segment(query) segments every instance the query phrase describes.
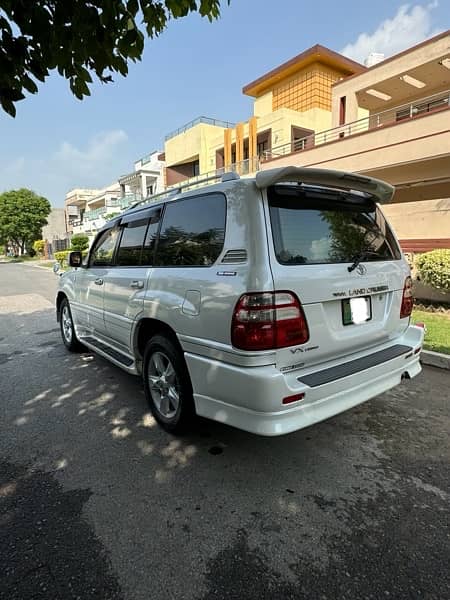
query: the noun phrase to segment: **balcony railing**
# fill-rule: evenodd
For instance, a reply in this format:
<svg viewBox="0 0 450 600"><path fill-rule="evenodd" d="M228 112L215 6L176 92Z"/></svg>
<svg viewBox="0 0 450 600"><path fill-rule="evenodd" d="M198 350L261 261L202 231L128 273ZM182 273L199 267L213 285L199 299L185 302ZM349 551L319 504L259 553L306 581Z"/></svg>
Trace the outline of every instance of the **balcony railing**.
<svg viewBox="0 0 450 600"><path fill-rule="evenodd" d="M128 194L120 198L118 198L118 206L121 210L125 209L142 200L142 195L138 194Z"/></svg>
<svg viewBox="0 0 450 600"><path fill-rule="evenodd" d="M224 121L202 116L201 116L186 124L174 131L173 131L165 136L165 141L166 141L184 132L201 123L205 124L212 125L224 128L235 128L235 123Z"/></svg>
<svg viewBox="0 0 450 600"><path fill-rule="evenodd" d="M84 214L84 220L86 221L94 220L101 217L102 216L106 213L107 209L106 207L102 207L94 210L86 211Z"/></svg>
<svg viewBox="0 0 450 600"><path fill-rule="evenodd" d="M385 126L403 122L413 119L420 115L431 113L450 108L450 91L446 91L406 104L399 105L381 112L370 115L362 119L304 137L273 148L264 152L264 159L269 159L310 149L322 144L340 140L355 135L375 130Z"/></svg>

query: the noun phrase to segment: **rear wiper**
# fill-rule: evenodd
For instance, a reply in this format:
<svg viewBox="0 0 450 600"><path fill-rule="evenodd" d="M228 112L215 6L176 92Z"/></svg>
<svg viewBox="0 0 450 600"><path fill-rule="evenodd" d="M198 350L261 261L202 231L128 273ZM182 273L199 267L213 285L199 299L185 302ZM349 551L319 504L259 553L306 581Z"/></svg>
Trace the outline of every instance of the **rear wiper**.
<svg viewBox="0 0 450 600"><path fill-rule="evenodd" d="M347 267L349 273L356 269L359 264L365 259L372 255L374 255L378 257L379 255L378 253L374 251L367 250L359 253L354 259L354 261L351 266Z"/></svg>

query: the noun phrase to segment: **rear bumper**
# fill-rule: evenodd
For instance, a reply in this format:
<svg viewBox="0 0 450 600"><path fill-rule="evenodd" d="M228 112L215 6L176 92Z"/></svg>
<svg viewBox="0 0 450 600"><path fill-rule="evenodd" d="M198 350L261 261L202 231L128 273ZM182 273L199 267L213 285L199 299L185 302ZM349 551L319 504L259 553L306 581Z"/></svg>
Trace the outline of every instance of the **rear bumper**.
<svg viewBox="0 0 450 600"><path fill-rule="evenodd" d="M419 361L423 337L423 329L411 325L401 338L395 339L395 346L404 346L406 351L373 366L363 367L378 361L366 360L373 355L384 352L394 346L394 343L384 345L363 356L354 357L363 368L356 372L352 369L341 369L354 360L347 361L337 369L336 362L305 371L299 370L283 374L274 366L252 367L239 367L192 354L187 353L186 358L192 381L197 414L257 434L269 436L282 435L309 426L353 407L394 387L400 383L403 376L414 377L422 371ZM303 399L289 405L282 405L282 399L300 393L306 394ZM330 381L329 372L334 369L338 377ZM397 353L387 351L384 356L392 356Z"/></svg>

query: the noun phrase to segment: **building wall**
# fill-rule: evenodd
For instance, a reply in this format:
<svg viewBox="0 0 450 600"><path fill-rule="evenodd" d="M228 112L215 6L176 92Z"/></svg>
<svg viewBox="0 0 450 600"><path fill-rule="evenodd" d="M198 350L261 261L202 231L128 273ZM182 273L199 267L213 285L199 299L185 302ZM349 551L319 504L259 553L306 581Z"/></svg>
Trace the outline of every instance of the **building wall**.
<svg viewBox="0 0 450 600"><path fill-rule="evenodd" d="M187 163L192 161L198 159L200 164L200 173L208 172L209 167L209 163L208 159L211 140L219 135L223 137L224 128L218 126L201 123L170 139L165 141L165 146L166 168L179 164Z"/></svg>
<svg viewBox="0 0 450 600"><path fill-rule="evenodd" d="M65 208L52 208L51 212L47 218L48 224L43 227L42 234L42 239L50 241L54 239L63 239L67 236L65 218Z"/></svg>
<svg viewBox="0 0 450 600"><path fill-rule="evenodd" d="M194 176L193 169L193 162L188 162L190 163L186 163L170 166L172 167L166 167L166 181L168 186L174 185Z"/></svg>
<svg viewBox="0 0 450 600"><path fill-rule="evenodd" d="M331 88L332 84L339 80L342 76L341 72L316 62L292 76L283 80L273 88L273 110L284 107L301 112L307 111L317 107L331 112L332 93Z"/></svg>
<svg viewBox="0 0 450 600"><path fill-rule="evenodd" d="M264 94L259 97L254 99L254 104L253 115L259 117L265 115L272 112L273 106L273 93L270 89L270 91Z"/></svg>
<svg viewBox="0 0 450 600"><path fill-rule="evenodd" d="M320 131L331 127L331 112L320 108L313 108L304 112L300 112L287 108L281 108L257 117L257 133L259 134L267 130L271 130L271 148L290 143L292 134L292 127L314 131ZM207 154L207 170L210 171L216 169L216 152L224 147L224 134L211 137ZM245 140L249 135L249 125L247 121L243 125L243 136ZM236 132L233 128L231 131L231 142L233 145L236 141Z"/></svg>
<svg viewBox="0 0 450 600"><path fill-rule="evenodd" d="M450 238L450 199L440 199L387 205L383 206L383 211L394 229L399 239L421 239Z"/></svg>

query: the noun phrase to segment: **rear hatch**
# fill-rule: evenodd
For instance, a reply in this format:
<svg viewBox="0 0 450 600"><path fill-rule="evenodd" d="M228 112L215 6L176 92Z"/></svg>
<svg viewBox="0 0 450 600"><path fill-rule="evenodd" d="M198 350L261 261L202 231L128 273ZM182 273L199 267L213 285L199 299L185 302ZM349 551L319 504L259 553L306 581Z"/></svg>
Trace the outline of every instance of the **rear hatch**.
<svg viewBox="0 0 450 600"><path fill-rule="evenodd" d="M405 330L409 319L400 319L400 310L405 280L409 273L408 266L402 258L398 243L376 202L382 195L355 188L355 181L337 190L330 186L322 187L318 184L288 183L275 183L267 188L267 216L270 258L275 290L294 292L302 304L309 330L309 340L306 344L277 350L277 366L283 370L305 367L342 358L353 353L371 349L396 338Z"/></svg>

